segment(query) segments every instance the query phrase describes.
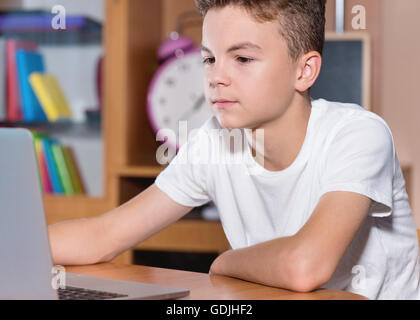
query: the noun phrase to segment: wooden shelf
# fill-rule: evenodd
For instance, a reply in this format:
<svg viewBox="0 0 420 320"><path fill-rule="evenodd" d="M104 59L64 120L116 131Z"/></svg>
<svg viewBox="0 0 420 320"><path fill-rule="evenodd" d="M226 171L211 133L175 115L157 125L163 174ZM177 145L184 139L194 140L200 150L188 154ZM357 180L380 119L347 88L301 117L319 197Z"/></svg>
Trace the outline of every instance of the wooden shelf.
<svg viewBox="0 0 420 320"><path fill-rule="evenodd" d="M0 121L0 127L12 127L10 128L22 127L26 128L32 131L37 131L44 132L52 134L64 134L67 136L83 138L102 138L102 134L101 129L100 122L76 122L69 120L71 121L45 122L8 122Z"/></svg>
<svg viewBox="0 0 420 320"><path fill-rule="evenodd" d="M70 219L86 218L96 216L106 212L112 208L110 201L105 198L99 198L83 196L62 196L44 195L44 206L46 214L47 224L51 224Z"/></svg>
<svg viewBox="0 0 420 320"><path fill-rule="evenodd" d="M230 248L229 244L225 236L221 223L218 221L209 221L197 219L181 219L155 235L136 246L135 249L142 250L169 251L205 252L212 253L221 253Z"/></svg>
<svg viewBox="0 0 420 320"><path fill-rule="evenodd" d="M158 174L163 171L165 167L161 166L145 165L143 166L129 166L121 167L117 169L116 174L120 176L121 177L128 177L149 178L153 178L157 177Z"/></svg>

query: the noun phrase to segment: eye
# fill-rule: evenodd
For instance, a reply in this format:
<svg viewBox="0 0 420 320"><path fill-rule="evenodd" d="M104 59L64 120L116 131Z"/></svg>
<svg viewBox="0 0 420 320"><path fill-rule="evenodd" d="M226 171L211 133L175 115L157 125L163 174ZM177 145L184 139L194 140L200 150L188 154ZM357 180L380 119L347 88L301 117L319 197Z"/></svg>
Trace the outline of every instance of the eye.
<svg viewBox="0 0 420 320"><path fill-rule="evenodd" d="M203 58L202 61L203 64L209 64L212 63L208 60L212 60L215 58Z"/></svg>
<svg viewBox="0 0 420 320"><path fill-rule="evenodd" d="M245 64L249 63L253 61L253 59L244 57L237 57L237 60L241 63Z"/></svg>

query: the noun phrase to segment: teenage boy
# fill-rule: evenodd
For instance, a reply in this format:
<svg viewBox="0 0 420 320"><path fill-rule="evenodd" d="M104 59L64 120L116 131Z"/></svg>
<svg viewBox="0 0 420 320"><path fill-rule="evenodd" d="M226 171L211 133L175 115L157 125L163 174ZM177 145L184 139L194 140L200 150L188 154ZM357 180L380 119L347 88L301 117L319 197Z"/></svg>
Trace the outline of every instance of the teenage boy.
<svg viewBox="0 0 420 320"><path fill-rule="evenodd" d="M311 99L309 91L319 74L324 40L325 0L272 0L262 1L196 0L197 7L204 17L201 49L205 71L204 86L206 99L214 114L180 150L177 156L157 178L154 184L133 199L108 213L92 219L71 221L49 226L54 262L65 265L94 263L108 261L182 217L193 208L213 201L217 207L224 230L232 248L216 258L209 272L302 292L311 291L320 287L351 291L373 299L406 299L419 298L419 250L416 229L390 129L383 119L357 105ZM223 161L211 162L210 158L226 159L233 152L230 143L221 143L211 132L215 130L241 131L246 142L240 153L244 161L234 163ZM191 154L200 155L205 161L179 161Z"/></svg>

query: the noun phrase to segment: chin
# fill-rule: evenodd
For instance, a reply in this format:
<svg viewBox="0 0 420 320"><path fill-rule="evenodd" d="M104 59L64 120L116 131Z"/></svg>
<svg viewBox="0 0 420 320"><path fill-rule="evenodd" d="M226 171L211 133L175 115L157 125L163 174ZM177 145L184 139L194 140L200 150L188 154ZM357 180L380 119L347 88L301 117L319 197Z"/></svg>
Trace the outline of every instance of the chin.
<svg viewBox="0 0 420 320"><path fill-rule="evenodd" d="M216 115L216 117L219 123L222 127L230 130L235 129L239 129L246 128L246 124L242 121L239 119L232 119L232 118L221 115Z"/></svg>
<svg viewBox="0 0 420 320"><path fill-rule="evenodd" d="M253 121L247 121L243 119L235 118L237 119L231 118L226 117L218 115L216 117L219 123L222 127L230 130L235 129L251 129L251 130L260 128L262 123L263 122Z"/></svg>

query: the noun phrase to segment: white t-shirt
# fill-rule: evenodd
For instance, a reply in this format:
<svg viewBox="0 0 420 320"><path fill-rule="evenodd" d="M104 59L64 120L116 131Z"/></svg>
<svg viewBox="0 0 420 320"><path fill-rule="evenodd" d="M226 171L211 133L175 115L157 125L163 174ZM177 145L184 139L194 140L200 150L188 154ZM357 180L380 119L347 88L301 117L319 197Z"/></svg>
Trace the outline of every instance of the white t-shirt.
<svg viewBox="0 0 420 320"><path fill-rule="evenodd" d="M276 238L294 235L306 223L322 195L330 191L350 191L365 195L373 200L369 214L345 253L331 279L322 287L354 292L372 299L420 299L419 279L420 275L419 250L416 227L408 200L403 176L395 150L392 134L386 122L377 115L357 105L332 102L321 99L312 101L312 109L304 142L298 156L290 166L280 171L268 171L254 159L244 133L243 148L233 150L226 144L233 139L214 133L223 129L215 117L210 118L188 142L181 147L177 155L165 170L160 173L155 182L158 187L176 202L186 206L196 207L213 201L219 212L221 222L230 245L234 249L248 246Z"/></svg>

